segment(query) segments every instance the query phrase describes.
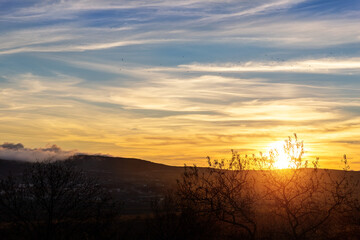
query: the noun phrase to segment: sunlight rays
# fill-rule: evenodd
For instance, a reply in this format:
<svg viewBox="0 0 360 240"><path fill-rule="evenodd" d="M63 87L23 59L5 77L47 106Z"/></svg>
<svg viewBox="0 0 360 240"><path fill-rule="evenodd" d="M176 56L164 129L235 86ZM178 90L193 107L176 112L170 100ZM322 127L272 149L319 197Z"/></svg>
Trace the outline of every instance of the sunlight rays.
<svg viewBox="0 0 360 240"><path fill-rule="evenodd" d="M272 160L272 166L270 166L276 169L296 168L301 167L302 167L303 163L302 163L301 159L304 153L303 143L302 142L298 142L296 138L292 139L288 138L290 139L285 141L280 141L271 143L267 155L270 160Z"/></svg>

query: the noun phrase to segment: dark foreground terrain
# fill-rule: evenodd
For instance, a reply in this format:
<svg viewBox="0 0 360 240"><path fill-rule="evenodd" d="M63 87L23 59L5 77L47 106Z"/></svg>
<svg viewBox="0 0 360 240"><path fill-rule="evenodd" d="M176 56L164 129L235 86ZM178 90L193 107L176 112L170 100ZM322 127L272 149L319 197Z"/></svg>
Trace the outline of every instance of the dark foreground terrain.
<svg viewBox="0 0 360 240"><path fill-rule="evenodd" d="M355 171L344 171L313 169L266 171L243 170L243 165L231 165L233 172L216 163L215 169L205 168L188 168L168 166L138 159L118 158L99 156L79 155L65 161L32 164L18 161L0 160L0 229L1 239L297 239L360 239L360 214L359 187L360 173Z"/></svg>
<svg viewBox="0 0 360 240"><path fill-rule="evenodd" d="M145 214L151 212L151 202L155 199L163 198L164 194L175 187L176 183L176 179L179 179L184 169L183 167L177 167L160 164L138 159L128 158L121 158L87 155L77 155L70 160L72 165L76 168L83 170L87 174L97 179L99 183L109 191L115 199L121 200L124 204L123 213L128 215L139 214ZM0 159L0 178L4 178L10 174L17 175L21 175L23 170L30 164L26 162L3 160Z"/></svg>

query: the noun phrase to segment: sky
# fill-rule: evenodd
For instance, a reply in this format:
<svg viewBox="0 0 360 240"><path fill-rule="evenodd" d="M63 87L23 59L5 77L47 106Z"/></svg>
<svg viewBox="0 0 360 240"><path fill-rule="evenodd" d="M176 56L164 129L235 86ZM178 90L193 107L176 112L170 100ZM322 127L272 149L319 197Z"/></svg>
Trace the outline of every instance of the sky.
<svg viewBox="0 0 360 240"><path fill-rule="evenodd" d="M230 157L232 148L243 154L265 152L273 142L284 140L295 133L304 141L305 157L312 159L320 156L320 167L338 168L343 154L347 154L352 169L360 170L360 0L188 0L179 1L169 0L58 0L0 0L0 145L0 156L16 150L8 146L20 146L26 153L37 151L69 153L76 152L140 158L170 165L196 164L204 165L206 156L219 159Z"/></svg>

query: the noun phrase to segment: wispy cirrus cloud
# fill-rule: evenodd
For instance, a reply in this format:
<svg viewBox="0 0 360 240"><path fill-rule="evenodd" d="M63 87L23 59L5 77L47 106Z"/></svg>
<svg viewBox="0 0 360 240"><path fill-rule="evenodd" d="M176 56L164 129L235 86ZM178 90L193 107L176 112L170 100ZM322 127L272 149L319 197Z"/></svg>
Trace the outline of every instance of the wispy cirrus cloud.
<svg viewBox="0 0 360 240"><path fill-rule="evenodd" d="M347 74L354 73L359 73L360 69L360 58L324 58L320 59L310 59L282 61L276 61L258 62L252 61L241 64L230 63L210 64L199 64L197 63L185 65L180 65L176 68L168 69L171 70L187 71L204 72L291 72L314 73L343 73Z"/></svg>
<svg viewBox="0 0 360 240"><path fill-rule="evenodd" d="M358 81L360 63L358 47L360 32L358 26L360 8L356 1L314 1L303 0L237 1L233 0L139 1L91 0L69 1L25 1L13 4L5 0L0 2L0 62L0 131L5 141L20 142L29 146L42 146L48 142L53 142L67 149L79 149L84 152L100 152L124 156L138 157L175 164L191 163L207 155L223 157L232 148L247 151L264 150L270 141L280 140L296 131L309 145L311 149L332 160L345 152L359 154L345 142L359 139L360 89Z"/></svg>
<svg viewBox="0 0 360 240"><path fill-rule="evenodd" d="M227 154L227 148L263 150L268 140L278 136L279 131L290 132L294 129L319 153L323 150L316 145L322 138L353 139L357 121L341 109L349 105L360 106L360 100L355 98L351 100L339 97L334 99L326 97L319 92L328 90L319 87L285 83L274 83L261 79L245 79L205 75L200 77L163 79L157 78L120 87L101 84L87 88L80 86L83 81L69 78L67 85L58 80L67 77L60 74L52 79L28 74L10 77L8 88L1 95L5 104L0 110L9 117L0 120L2 125L12 126L8 131L8 137L17 138L15 124L25 135L47 139L51 135L51 140L71 149L81 147L83 142L94 144L93 152L109 152L114 155L135 156L153 160L172 158L168 163L176 164L189 163L194 160L210 154L209 147L214 157L218 154ZM321 132L320 139L314 137L312 131ZM5 94L12 92L12 102L5 101L10 96ZM19 84L23 86L20 90L14 87ZM183 151L192 148L191 152ZM263 136L255 134L262 132ZM32 141L31 137L25 141ZM136 155L141 151L141 155Z"/></svg>
<svg viewBox="0 0 360 240"><path fill-rule="evenodd" d="M310 16L305 13L301 14L291 12L291 8L305 1L272 0L265 3L261 1L236 2L238 1L186 1L177 4L172 1L141 2L125 1L101 1L54 1L34 2L32 7L27 6L16 8L0 17L0 21L14 21L18 23L29 20L36 22L30 26L25 25L25 30L21 28L5 28L1 39L0 54L12 54L26 52L78 52L136 45L162 44L172 42L182 42L187 41L196 42L211 41L220 43L235 42L241 42L247 44L259 44L263 43L273 46L301 47L306 48L333 46L343 44L358 43L360 34L357 24L358 20L356 8L340 15L332 13ZM280 11L280 15L276 16L271 13Z"/></svg>
<svg viewBox="0 0 360 240"><path fill-rule="evenodd" d="M296 4L300 2L304 2L304 0L288 1L290 0L271 0L264 4L262 1L252 1L244 2L240 5L237 5L238 1L229 0L225 1L211 0L213 1L195 0L188 0L179 2L167 0L155 1L133 1L123 0L121 1L107 0L100 2L92 0L81 0L79 1L46 1L40 2L34 1L32 6L27 6L23 8L19 7L12 14L14 18L27 17L46 17L47 20L50 17L60 17L84 11L104 10L139 9L145 9L149 8L160 9L167 9L178 8L184 10L189 9L208 10L214 7L218 7L222 6L224 8L241 9L242 11L234 15L254 14L268 10L271 10L285 8ZM218 15L224 17L224 14Z"/></svg>
<svg viewBox="0 0 360 240"><path fill-rule="evenodd" d="M148 40L131 40L127 41L109 42L90 44L69 45L67 44L58 44L55 46L33 46L16 48L0 51L0 55L15 54L15 53L42 52L50 53L59 52L79 52L96 50L100 50L112 48L125 46L129 46L145 44L154 44L175 41L171 39L164 40L150 39ZM58 40L53 39L54 42Z"/></svg>

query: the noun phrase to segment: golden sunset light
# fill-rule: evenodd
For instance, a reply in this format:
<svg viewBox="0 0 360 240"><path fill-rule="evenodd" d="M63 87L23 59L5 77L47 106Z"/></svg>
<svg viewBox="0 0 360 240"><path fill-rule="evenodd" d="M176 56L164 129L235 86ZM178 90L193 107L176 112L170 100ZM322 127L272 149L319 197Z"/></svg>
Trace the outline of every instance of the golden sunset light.
<svg viewBox="0 0 360 240"><path fill-rule="evenodd" d="M287 150L285 142L275 142L270 144L270 149L268 155L270 155L275 161L273 165L276 169L292 168L296 167L296 162L295 164L294 159L298 159L301 155L300 151L302 151L301 149L297 147L291 151Z"/></svg>
<svg viewBox="0 0 360 240"><path fill-rule="evenodd" d="M360 240L360 0L354 0L136 0L0 0L0 238L6 240L59 240L63 239L86 240L220 240L233 239L256 240Z"/></svg>

